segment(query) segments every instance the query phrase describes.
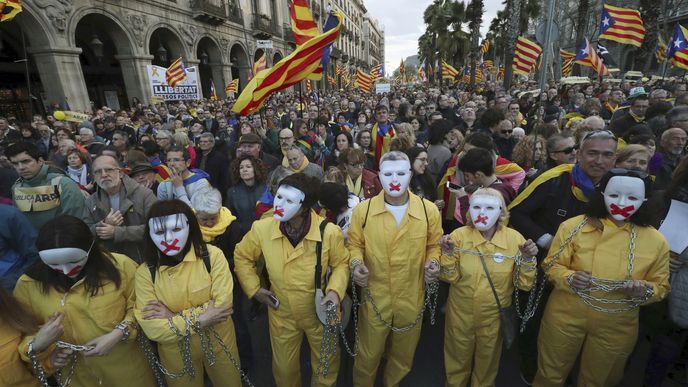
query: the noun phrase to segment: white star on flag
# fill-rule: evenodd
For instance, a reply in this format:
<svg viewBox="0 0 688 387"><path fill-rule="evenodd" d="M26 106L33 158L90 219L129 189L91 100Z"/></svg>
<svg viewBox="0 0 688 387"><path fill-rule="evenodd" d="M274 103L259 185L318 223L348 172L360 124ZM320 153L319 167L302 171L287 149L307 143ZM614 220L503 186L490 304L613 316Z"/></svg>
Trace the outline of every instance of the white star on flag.
<svg viewBox="0 0 688 387"><path fill-rule="evenodd" d="M680 48L682 43L684 42L679 39L673 42L673 43L675 47L676 48Z"/></svg>
<svg viewBox="0 0 688 387"><path fill-rule="evenodd" d="M602 22L604 22L602 23L606 26L608 26L610 21L608 17L605 17Z"/></svg>

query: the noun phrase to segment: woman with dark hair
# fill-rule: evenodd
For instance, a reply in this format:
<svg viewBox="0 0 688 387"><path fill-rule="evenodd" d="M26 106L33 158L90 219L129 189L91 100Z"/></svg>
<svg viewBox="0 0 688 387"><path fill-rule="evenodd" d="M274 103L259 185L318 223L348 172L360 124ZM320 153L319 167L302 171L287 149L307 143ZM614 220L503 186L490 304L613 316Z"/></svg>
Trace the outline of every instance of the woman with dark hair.
<svg viewBox="0 0 688 387"><path fill-rule="evenodd" d="M91 174L90 173L90 167L87 156L79 151L78 149L72 149L67 152L67 174L79 187L84 192L91 193L94 187Z"/></svg>
<svg viewBox="0 0 688 387"><path fill-rule="evenodd" d="M375 159L374 146L372 140L372 134L370 129L366 129L359 132L356 137L356 141L358 148L362 150L364 154L365 160L365 168L373 171L377 171L377 164Z"/></svg>
<svg viewBox="0 0 688 387"><path fill-rule="evenodd" d="M55 335L49 346L43 344L36 346L36 338L31 334L26 335L18 348L22 358L33 366L35 375L54 372L51 368L39 370L33 362L51 356L63 359L67 356L66 374L72 374L71 386L150 386L154 384L153 374L146 364L144 354L136 344L136 326L134 320L134 282L136 263L124 255L107 252L92 236L87 225L80 219L64 214L49 221L40 229L36 243L41 260L34 265L17 282L14 294L27 310L36 317L39 324L55 324L59 320L64 327L62 335ZM59 337L61 341L52 346Z"/></svg>
<svg viewBox="0 0 688 387"><path fill-rule="evenodd" d="M542 265L554 287L545 309L538 339L538 369L534 385L563 385L580 353L581 362L578 384L585 386L612 386L620 383L626 362L636 342L638 327L638 306L662 300L669 293L669 247L665 238L652 225L652 208L644 204L651 191L651 183L647 173L622 169L613 169L602 178L597 190L591 197L585 214L574 217L562 223L553 240L549 252Z"/></svg>
<svg viewBox="0 0 688 387"><path fill-rule="evenodd" d="M312 372L311 386L335 386L339 369L339 355L338 351L325 360L330 363L328 372L318 373L325 323L319 319L315 308L321 309L330 303L337 309L346 291L349 279L348 254L341 231L336 225L323 223L323 219L311 208L318 203L320 180L301 173L296 173L285 178L280 182L275 196L273 217L256 221L249 232L237 246L235 252L236 273L246 294L250 297L268 306L269 329L272 352L272 372L277 386L300 386L301 382L299 354L304 334L310 346ZM262 255L264 258L271 285L269 290L261 287L260 279L256 273L256 263ZM322 288L317 288L314 278L316 257L316 247L320 244L322 271L321 277L316 277ZM314 305L315 296L322 296L322 301ZM326 272L331 272L329 280L325 281Z"/></svg>
<svg viewBox="0 0 688 387"><path fill-rule="evenodd" d="M145 232L147 248L146 262L139 267L136 273L136 318L149 339L156 342L160 358L160 366L166 370L166 382L169 387L183 386L202 387L205 372L215 386L241 386L241 380L234 326L232 319L233 282L228 262L221 250L205 242L202 231L194 211L181 200L164 200L156 203L150 208Z"/></svg>
<svg viewBox="0 0 688 387"><path fill-rule="evenodd" d="M377 172L369 169L365 168L365 157L362 150L358 149L350 148L344 150L339 157L339 168L345 173L346 179L346 184L349 191L362 199L368 199L378 194L382 189Z"/></svg>
<svg viewBox="0 0 688 387"><path fill-rule="evenodd" d="M411 163L413 176L410 183L409 188L414 194L431 201L436 201L437 197L436 186L427 172L428 160L428 155L427 151L424 147L414 146L409 149L405 152L409 158L410 163ZM439 205L437 205L441 212L442 209ZM442 202L442 208L444 203Z"/></svg>
<svg viewBox="0 0 688 387"><path fill-rule="evenodd" d="M352 129L352 136L356 138L358 138L359 133L360 133L365 130L370 130L371 126L368 121L368 118L365 112L359 112L357 116L356 124Z"/></svg>
<svg viewBox="0 0 688 387"><path fill-rule="evenodd" d="M339 157L342 152L346 149L353 148L353 140L351 134L348 132L341 132L336 136L329 155L325 158L324 165L324 170L326 170L333 166L337 166L339 163Z"/></svg>
<svg viewBox="0 0 688 387"><path fill-rule="evenodd" d="M242 236L248 232L256 218L256 204L267 188L266 184L267 176L261 160L254 157L248 154L243 154L231 163L232 178L235 184L229 188L226 196L225 205L237 218L240 228Z"/></svg>
<svg viewBox="0 0 688 387"><path fill-rule="evenodd" d="M45 159L48 154L48 150L45 143L41 139L41 135L37 129L29 125L22 125L20 129L22 141L29 142L35 144L39 152Z"/></svg>

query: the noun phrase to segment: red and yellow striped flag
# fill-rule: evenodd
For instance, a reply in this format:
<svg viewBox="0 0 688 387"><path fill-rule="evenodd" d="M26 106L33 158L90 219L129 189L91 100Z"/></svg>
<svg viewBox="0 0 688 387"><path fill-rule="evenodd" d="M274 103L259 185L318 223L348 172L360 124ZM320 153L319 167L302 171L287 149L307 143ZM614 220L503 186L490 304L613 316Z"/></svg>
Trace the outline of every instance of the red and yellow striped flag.
<svg viewBox="0 0 688 387"><path fill-rule="evenodd" d="M336 78L328 75L327 78L328 81L332 87L336 87L337 83Z"/></svg>
<svg viewBox="0 0 688 387"><path fill-rule="evenodd" d="M448 79L455 80L456 76L458 75L458 71L452 66L447 63L446 61L442 60L442 78L444 79Z"/></svg>
<svg viewBox="0 0 688 387"><path fill-rule="evenodd" d="M657 48L655 52L655 56L658 62L666 61L667 57L667 46L664 42L661 36L658 36Z"/></svg>
<svg viewBox="0 0 688 387"><path fill-rule="evenodd" d="M293 0L290 5L290 13L291 25L297 47L303 44L307 41L319 35L319 30L317 24L314 20L307 0ZM321 80L322 78L323 68L321 64L313 73L308 76L308 79L315 80Z"/></svg>
<svg viewBox="0 0 688 387"><path fill-rule="evenodd" d="M359 88L366 93L369 93L371 86L373 82L373 77L360 69L357 70L356 78L354 84L354 88Z"/></svg>
<svg viewBox="0 0 688 387"><path fill-rule="evenodd" d="M383 77L382 64L380 63L372 68L370 75L372 76L373 81L375 81L382 78Z"/></svg>
<svg viewBox="0 0 688 387"><path fill-rule="evenodd" d="M248 115L258 110L272 93L293 85L304 79L320 65L326 46L334 42L339 36L342 18L341 14L337 12L332 12L329 17L334 19L334 28L330 29L318 36L297 47L292 53L284 58L272 67L256 75L246 86L231 110L244 115Z"/></svg>
<svg viewBox="0 0 688 387"><path fill-rule="evenodd" d="M538 58L542 50L540 46L533 42L521 36L517 41L512 67L514 74L528 75L532 69L536 66Z"/></svg>
<svg viewBox="0 0 688 387"><path fill-rule="evenodd" d="M184 82L187 78L185 68L182 61L182 58L180 57L171 64L166 70L166 81L168 85L172 87L176 87L179 83Z"/></svg>
<svg viewBox="0 0 688 387"><path fill-rule="evenodd" d="M310 80L306 80L306 89L307 93L309 96L312 95L313 92L311 82Z"/></svg>
<svg viewBox="0 0 688 387"><path fill-rule="evenodd" d="M8 21L13 19L18 13L22 12L23 9L20 0L0 0L0 22Z"/></svg>
<svg viewBox="0 0 688 387"><path fill-rule="evenodd" d="M593 48L587 38L584 38L581 49L579 49L575 59L577 64L590 67L594 69L599 76L605 75L609 75L608 69L607 69L602 60L597 54L596 50Z"/></svg>
<svg viewBox="0 0 688 387"><path fill-rule="evenodd" d="M488 40L484 40L481 45L479 50L481 54L481 55L485 55L489 50L490 44Z"/></svg>
<svg viewBox="0 0 688 387"><path fill-rule="evenodd" d="M426 81L426 77L425 72L422 64L419 68L418 73L418 77L421 82L425 82Z"/></svg>
<svg viewBox="0 0 688 387"><path fill-rule="evenodd" d="M233 80L229 82L225 88L225 92L228 93L236 93L238 90L238 77L237 79L233 79Z"/></svg>
<svg viewBox="0 0 688 387"><path fill-rule="evenodd" d="M640 47L644 40L645 32L645 28L639 11L634 9L617 7L606 4L603 4L602 19L600 25L600 32L599 39L611 40L619 43L632 45Z"/></svg>
<svg viewBox="0 0 688 387"><path fill-rule="evenodd" d="M567 51L560 48L560 55L562 59L562 67L561 69L563 77L567 77L571 75L576 56L576 54Z"/></svg>
<svg viewBox="0 0 688 387"><path fill-rule="evenodd" d="M253 74L251 78L256 76L259 72L267 68L267 59L266 52L264 52L262 56L253 64L252 69Z"/></svg>

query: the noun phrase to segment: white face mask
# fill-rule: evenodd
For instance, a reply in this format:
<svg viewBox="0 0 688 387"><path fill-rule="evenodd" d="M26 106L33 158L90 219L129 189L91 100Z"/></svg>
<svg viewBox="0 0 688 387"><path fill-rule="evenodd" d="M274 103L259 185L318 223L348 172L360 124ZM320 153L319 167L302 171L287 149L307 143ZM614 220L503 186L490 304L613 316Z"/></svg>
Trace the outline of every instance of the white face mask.
<svg viewBox="0 0 688 387"><path fill-rule="evenodd" d="M645 188L643 180L639 178L630 176L614 176L609 181L603 193L605 205L609 213L613 219L620 221L626 220L639 210L640 206L646 201L645 194Z"/></svg>
<svg viewBox="0 0 688 387"><path fill-rule="evenodd" d="M71 278L77 277L82 270L88 260L88 256L93 245L93 242L88 252L79 248L67 247L50 249L39 251L39 256L43 262L54 270L63 274Z"/></svg>
<svg viewBox="0 0 688 387"><path fill-rule="evenodd" d="M281 185L277 190L274 201L274 218L281 222L285 222L290 220L294 217L301 207L304 199L305 199L305 194L301 191L293 187L285 185Z"/></svg>
<svg viewBox="0 0 688 387"><path fill-rule="evenodd" d="M379 178L382 184L385 193L392 197L399 197L405 194L409 185L412 176L410 163L406 160L389 160L383 162L380 166Z"/></svg>
<svg viewBox="0 0 688 387"><path fill-rule="evenodd" d="M185 214L180 213L167 216L152 218L149 221L150 237L158 249L164 254L168 256L175 256L183 250L188 240L189 234L189 221Z"/></svg>
<svg viewBox="0 0 688 387"><path fill-rule="evenodd" d="M501 214L501 203L499 199L493 196L482 194L484 195L473 195L470 199L470 205L469 209L472 221L475 228L481 231L485 231L491 229L497 222Z"/></svg>

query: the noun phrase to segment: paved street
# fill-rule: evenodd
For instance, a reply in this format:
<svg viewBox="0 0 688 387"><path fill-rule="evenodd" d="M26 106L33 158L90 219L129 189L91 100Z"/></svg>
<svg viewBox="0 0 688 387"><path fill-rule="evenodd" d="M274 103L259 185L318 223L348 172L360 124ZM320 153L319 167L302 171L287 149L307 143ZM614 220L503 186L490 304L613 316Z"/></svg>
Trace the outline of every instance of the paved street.
<svg viewBox="0 0 688 387"><path fill-rule="evenodd" d="M414 368L401 384L402 387L436 387L444 386L445 378L442 352L443 348L444 316L440 314L436 326L431 326L426 315L419 345L415 355ZM271 372L271 353L268 334L266 313L261 313L255 321L249 322L255 354L255 366L250 371L250 377L256 387L270 387L275 386ZM512 350L503 352L496 384L499 387L523 387L527 385L520 380L518 362L518 356L515 346ZM644 367L650 346L643 340L637 353L631 360L627 372L620 387L641 387ZM354 360L343 354L338 386L351 387L351 370ZM302 349L302 368L303 386L309 386L309 379L310 367L305 360L305 345ZM663 386L670 387L686 386L688 383L679 384L668 380ZM379 372L377 386L382 386ZM684 371L678 374L685 380Z"/></svg>

